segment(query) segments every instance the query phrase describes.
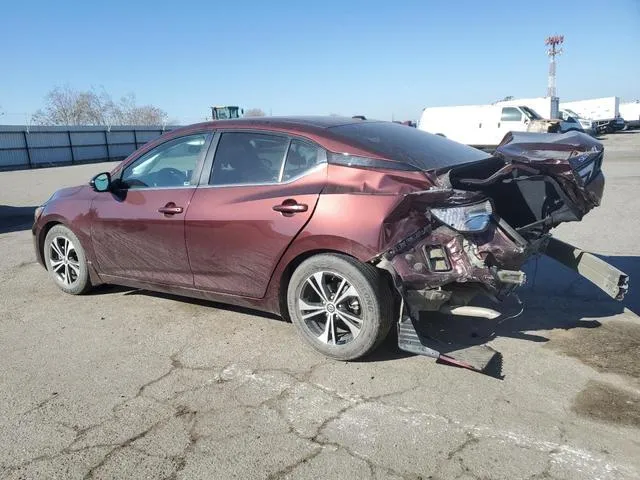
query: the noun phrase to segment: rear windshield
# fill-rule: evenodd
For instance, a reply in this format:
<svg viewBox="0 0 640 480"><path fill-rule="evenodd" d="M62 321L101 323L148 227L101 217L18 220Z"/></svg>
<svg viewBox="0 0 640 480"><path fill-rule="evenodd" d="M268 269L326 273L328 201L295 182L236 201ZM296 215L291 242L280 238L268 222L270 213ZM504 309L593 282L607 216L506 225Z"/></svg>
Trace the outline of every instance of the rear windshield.
<svg viewBox="0 0 640 480"><path fill-rule="evenodd" d="M422 170L438 169L476 161L489 158L488 154L480 150L461 144L440 136L431 134L408 126L385 122L362 122L343 125L329 128L331 132L341 137L348 143L389 159L403 162Z"/></svg>

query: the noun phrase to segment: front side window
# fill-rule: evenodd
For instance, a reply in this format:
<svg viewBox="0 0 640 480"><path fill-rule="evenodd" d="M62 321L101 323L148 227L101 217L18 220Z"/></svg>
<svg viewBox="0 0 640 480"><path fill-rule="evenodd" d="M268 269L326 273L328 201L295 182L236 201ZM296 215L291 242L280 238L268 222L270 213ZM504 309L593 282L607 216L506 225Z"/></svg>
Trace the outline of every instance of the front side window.
<svg viewBox="0 0 640 480"><path fill-rule="evenodd" d="M289 142L288 138L282 136L258 133L234 132L229 132L221 134L216 150L209 184L221 186L230 185L278 183L280 176L280 172L282 167Z"/></svg>
<svg viewBox="0 0 640 480"><path fill-rule="evenodd" d="M505 122L512 121L522 121L522 114L520 110L516 108L512 107L506 107L502 109L501 121Z"/></svg>
<svg viewBox="0 0 640 480"><path fill-rule="evenodd" d="M124 169L121 179L128 189L190 186L192 176L206 143L207 135L203 133L173 139L158 146L138 158Z"/></svg>
<svg viewBox="0 0 640 480"><path fill-rule="evenodd" d="M308 142L296 139L293 139L290 144L281 180L285 182L301 176L316 166L324 161L324 157L320 148Z"/></svg>

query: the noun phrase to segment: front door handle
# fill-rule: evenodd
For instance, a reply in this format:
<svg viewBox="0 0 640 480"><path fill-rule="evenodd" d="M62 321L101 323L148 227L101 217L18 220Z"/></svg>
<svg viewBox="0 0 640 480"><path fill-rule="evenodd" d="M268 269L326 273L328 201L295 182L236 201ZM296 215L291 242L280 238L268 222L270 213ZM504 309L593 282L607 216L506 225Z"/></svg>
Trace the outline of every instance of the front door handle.
<svg viewBox="0 0 640 480"><path fill-rule="evenodd" d="M158 212L162 213L166 215L172 215L179 214L183 213L183 207L176 206L175 203L171 202L166 205L165 206L158 209Z"/></svg>
<svg viewBox="0 0 640 480"><path fill-rule="evenodd" d="M291 199L286 199L282 204L276 205L272 207L273 210L281 213L286 216L290 216L296 213L306 212L308 210L308 206L305 204L298 204L295 200Z"/></svg>

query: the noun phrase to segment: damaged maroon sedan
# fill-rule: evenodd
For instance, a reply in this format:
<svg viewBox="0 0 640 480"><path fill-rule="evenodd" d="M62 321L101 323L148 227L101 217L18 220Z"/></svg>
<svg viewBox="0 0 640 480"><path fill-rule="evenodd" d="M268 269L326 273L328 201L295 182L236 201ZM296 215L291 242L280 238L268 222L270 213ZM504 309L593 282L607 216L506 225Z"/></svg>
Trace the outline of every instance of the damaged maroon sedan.
<svg viewBox="0 0 640 480"><path fill-rule="evenodd" d="M429 321L427 311L496 319L500 312L470 304L478 296L487 296L498 305L526 281L521 266L533 255L545 253L582 274L618 300L627 290L627 276L596 257L550 237L549 230L563 222L578 221L600 202L604 185L602 144L583 134L508 134L493 155L405 126L392 123L334 117L233 119L194 125L168 133L131 155L111 172L97 175L88 185L59 190L37 211L33 231L37 256L61 290L76 295L104 282L247 306L289 317L310 346L328 356L346 361L372 353L396 324L400 349L483 371L496 357L490 348L441 353L437 341L421 333L420 323Z"/></svg>

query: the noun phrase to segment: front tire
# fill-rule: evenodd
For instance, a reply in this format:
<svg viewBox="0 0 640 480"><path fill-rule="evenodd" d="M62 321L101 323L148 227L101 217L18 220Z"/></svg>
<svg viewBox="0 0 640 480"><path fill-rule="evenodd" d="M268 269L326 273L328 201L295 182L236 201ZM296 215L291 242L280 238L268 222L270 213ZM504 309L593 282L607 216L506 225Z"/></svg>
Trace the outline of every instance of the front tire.
<svg viewBox="0 0 640 480"><path fill-rule="evenodd" d="M70 229L63 225L54 225L47 234L44 243L44 255L46 268L57 286L66 293L77 295L84 293L90 289L91 285L85 253L78 238Z"/></svg>
<svg viewBox="0 0 640 480"><path fill-rule="evenodd" d="M318 254L304 261L294 272L290 280L287 295L287 304L290 317L302 338L316 350L326 356L340 360L353 360L364 356L375 350L386 337L393 322L393 300L389 286L379 271L371 265L363 264L348 256L335 254Z"/></svg>

